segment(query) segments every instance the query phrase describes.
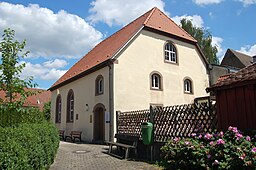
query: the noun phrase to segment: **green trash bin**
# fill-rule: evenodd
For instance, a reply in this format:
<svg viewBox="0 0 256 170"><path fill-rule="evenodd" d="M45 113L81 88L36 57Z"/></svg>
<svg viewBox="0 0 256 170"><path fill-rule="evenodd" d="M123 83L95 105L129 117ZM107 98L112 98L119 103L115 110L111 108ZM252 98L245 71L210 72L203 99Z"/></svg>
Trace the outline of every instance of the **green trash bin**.
<svg viewBox="0 0 256 170"><path fill-rule="evenodd" d="M142 134L142 138L143 144L147 145L151 145L153 141L153 124L149 122L143 122L141 126Z"/></svg>

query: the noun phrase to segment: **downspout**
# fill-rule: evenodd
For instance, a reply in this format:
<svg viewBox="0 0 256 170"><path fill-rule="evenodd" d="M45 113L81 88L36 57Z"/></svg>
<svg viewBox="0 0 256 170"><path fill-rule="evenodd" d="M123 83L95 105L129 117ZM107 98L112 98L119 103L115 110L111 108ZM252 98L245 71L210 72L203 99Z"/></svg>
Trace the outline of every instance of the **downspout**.
<svg viewBox="0 0 256 170"><path fill-rule="evenodd" d="M113 76L114 72L113 69L114 65L112 61L108 66L109 66L109 113L110 111L109 116L110 121L109 130L109 141L113 141L114 137L114 109L113 110L114 106L114 102L113 97L114 99L113 92Z"/></svg>

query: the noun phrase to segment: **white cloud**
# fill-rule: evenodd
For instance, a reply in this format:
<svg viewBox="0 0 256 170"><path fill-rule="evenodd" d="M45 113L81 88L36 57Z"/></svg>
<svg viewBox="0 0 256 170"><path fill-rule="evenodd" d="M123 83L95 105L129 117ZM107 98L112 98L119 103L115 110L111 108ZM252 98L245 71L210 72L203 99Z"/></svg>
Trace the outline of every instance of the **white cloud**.
<svg viewBox="0 0 256 170"><path fill-rule="evenodd" d="M198 15L189 16L187 15L184 15L180 16L176 16L172 17L172 19L176 24L181 25L180 22L183 18L186 18L187 20L191 20L194 26L199 27L203 27L204 22L203 21L202 17Z"/></svg>
<svg viewBox="0 0 256 170"><path fill-rule="evenodd" d="M69 64L68 63L66 60L56 59L54 60L52 60L44 62L43 65L48 68L61 68Z"/></svg>
<svg viewBox="0 0 256 170"><path fill-rule="evenodd" d="M222 59L223 59L225 51L222 46L223 38L219 37L214 37L213 35L212 40L212 45L217 47L218 51L217 56L220 62Z"/></svg>
<svg viewBox="0 0 256 170"><path fill-rule="evenodd" d="M164 9L165 4L164 4L163 0L149 0L145 1L135 0L124 1L118 0L95 0L91 3L92 7L89 10L91 14L88 18L92 23L96 23L100 21L107 23L109 26L116 25L124 25L130 22L147 11L154 7L158 7L161 10L166 13Z"/></svg>
<svg viewBox="0 0 256 170"><path fill-rule="evenodd" d="M223 1L225 0L193 0L194 3L201 6L206 5L214 4L218 4L222 2Z"/></svg>
<svg viewBox="0 0 256 170"><path fill-rule="evenodd" d="M15 36L20 41L26 38L27 42L27 49L31 51L28 57L37 57L41 56L46 58L49 57L55 57L59 58L64 57L68 58L81 57L90 49L102 39L103 35L98 31L90 25L83 19L76 15L70 14L62 10L57 13L55 13L47 8L43 8L35 4L31 4L27 7L22 5L16 5L4 2L0 2L0 32L9 27L17 32Z"/></svg>
<svg viewBox="0 0 256 170"><path fill-rule="evenodd" d="M248 45L241 47L240 51L239 49L238 51L239 51L250 56L255 56L256 54L256 44L252 45Z"/></svg>
<svg viewBox="0 0 256 170"><path fill-rule="evenodd" d="M47 67L44 66L44 63L43 65L39 64L33 64L29 62L25 62L23 61L20 63L25 63L26 65L26 66L23 71L21 75L22 78L26 78L27 77L32 76L35 78L33 79L50 80L56 80L62 76L68 70L59 70L55 68Z"/></svg>
<svg viewBox="0 0 256 170"><path fill-rule="evenodd" d="M244 7L251 5L256 4L256 0L238 0L238 1L243 3Z"/></svg>

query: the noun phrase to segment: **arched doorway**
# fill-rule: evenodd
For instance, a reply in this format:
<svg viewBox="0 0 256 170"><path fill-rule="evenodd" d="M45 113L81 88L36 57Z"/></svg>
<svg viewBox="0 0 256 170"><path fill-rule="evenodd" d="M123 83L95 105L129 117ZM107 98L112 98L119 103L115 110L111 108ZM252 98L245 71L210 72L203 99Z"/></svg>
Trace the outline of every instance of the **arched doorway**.
<svg viewBox="0 0 256 170"><path fill-rule="evenodd" d="M103 143L105 139L105 110L106 110L104 105L102 104L97 104L94 108L94 118L93 125L94 123L93 128L93 141L97 143Z"/></svg>

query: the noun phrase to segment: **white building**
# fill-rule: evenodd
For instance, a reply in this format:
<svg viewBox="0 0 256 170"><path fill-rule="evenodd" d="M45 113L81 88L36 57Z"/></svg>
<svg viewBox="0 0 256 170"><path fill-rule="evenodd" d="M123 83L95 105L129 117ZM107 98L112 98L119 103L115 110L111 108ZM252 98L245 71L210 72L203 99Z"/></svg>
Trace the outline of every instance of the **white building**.
<svg viewBox="0 0 256 170"><path fill-rule="evenodd" d="M120 110L125 111L143 109L149 108L150 105L159 105L163 106L190 103L197 97L207 96L207 94L205 90L208 86L207 62L204 57L197 44L197 41L175 23L156 7L149 11L132 22L100 43L95 47L79 61L58 80L51 86L52 96L51 102L52 120L54 120L58 128L64 130L67 134L72 130L77 130L82 131L82 140L89 141L107 141L112 139L115 132L115 113Z"/></svg>

